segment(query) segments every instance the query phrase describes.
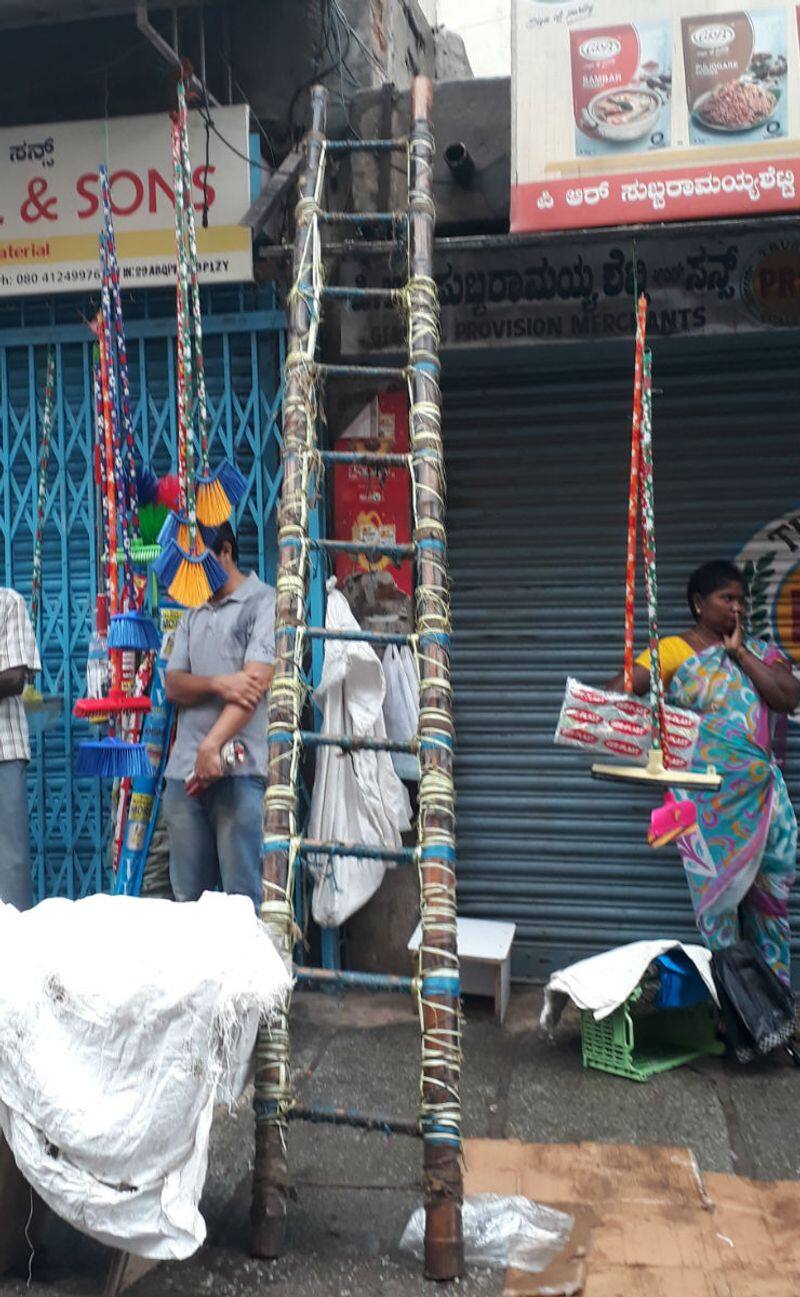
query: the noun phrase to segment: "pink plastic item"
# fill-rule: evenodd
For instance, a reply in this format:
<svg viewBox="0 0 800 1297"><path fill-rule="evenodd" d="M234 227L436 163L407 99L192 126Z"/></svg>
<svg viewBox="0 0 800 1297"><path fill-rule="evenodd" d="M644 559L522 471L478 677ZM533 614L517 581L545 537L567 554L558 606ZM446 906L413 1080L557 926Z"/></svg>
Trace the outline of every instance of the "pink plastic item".
<svg viewBox="0 0 800 1297"><path fill-rule="evenodd" d="M696 829L697 825L697 808L694 802L687 800L677 801L669 791L665 796L664 804L652 811L648 842L654 848L659 848Z"/></svg>

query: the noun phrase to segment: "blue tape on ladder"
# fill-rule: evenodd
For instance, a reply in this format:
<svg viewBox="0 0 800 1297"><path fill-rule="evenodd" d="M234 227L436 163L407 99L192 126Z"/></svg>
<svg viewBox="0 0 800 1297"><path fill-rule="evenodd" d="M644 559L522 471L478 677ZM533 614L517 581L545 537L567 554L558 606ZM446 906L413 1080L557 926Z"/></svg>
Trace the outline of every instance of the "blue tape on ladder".
<svg viewBox="0 0 800 1297"><path fill-rule="evenodd" d="M276 731L268 734L268 744L289 743L293 743L293 734L289 731Z"/></svg>
<svg viewBox="0 0 800 1297"><path fill-rule="evenodd" d="M288 547L298 549L302 549L303 545L302 539L295 537L279 537L278 542L280 547Z"/></svg>
<svg viewBox="0 0 800 1297"><path fill-rule="evenodd" d="M420 644L431 642L440 644L444 646L449 647L451 640L450 634L446 632L429 631L421 633L418 640Z"/></svg>
<svg viewBox="0 0 800 1297"><path fill-rule="evenodd" d="M423 846L421 850L421 857L423 861L430 859L441 859L455 862L456 856L456 848L448 844L431 844L433 845Z"/></svg>
<svg viewBox="0 0 800 1297"><path fill-rule="evenodd" d="M458 974L432 974L423 976L422 981L422 996L432 995L451 996L457 999L460 994L460 978Z"/></svg>
<svg viewBox="0 0 800 1297"><path fill-rule="evenodd" d="M264 1100L254 1099L254 1108L257 1120L271 1117L278 1115L278 1103L274 1100Z"/></svg>
<svg viewBox="0 0 800 1297"><path fill-rule="evenodd" d="M445 548L444 542L438 539L432 538L423 538L417 542L418 549L422 550L426 549L444 552Z"/></svg>
<svg viewBox="0 0 800 1297"><path fill-rule="evenodd" d="M442 733L434 739L424 739L420 740L420 750L440 750L443 748L451 750L453 746L453 742L451 737Z"/></svg>
<svg viewBox="0 0 800 1297"><path fill-rule="evenodd" d="M418 361L409 367L412 373L417 372L426 373L438 376L441 368L440 364L428 361Z"/></svg>
<svg viewBox="0 0 800 1297"><path fill-rule="evenodd" d="M432 1120L423 1120L422 1125L423 1140L432 1143L444 1143L459 1148L461 1147L461 1140L459 1135L453 1132L452 1127L442 1125Z"/></svg>

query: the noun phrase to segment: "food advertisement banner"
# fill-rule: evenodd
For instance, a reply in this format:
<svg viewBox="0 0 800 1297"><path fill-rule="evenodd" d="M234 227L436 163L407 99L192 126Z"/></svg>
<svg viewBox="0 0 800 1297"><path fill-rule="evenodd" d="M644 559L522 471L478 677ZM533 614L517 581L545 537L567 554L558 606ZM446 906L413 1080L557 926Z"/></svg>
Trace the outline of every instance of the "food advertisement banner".
<svg viewBox="0 0 800 1297"><path fill-rule="evenodd" d="M98 169L101 162L107 162L123 287L152 287L175 283L173 182L169 117L166 113L139 117L0 129L0 297L87 290L99 287L98 237L102 224ZM204 284L252 279L251 231L240 223L250 205L249 116L247 107L235 106L214 109L215 132L210 135L207 166L205 130L198 114L190 114L190 151L193 162L192 193L197 219L200 278ZM208 228L201 228L205 196L208 210Z"/></svg>
<svg viewBox="0 0 800 1297"><path fill-rule="evenodd" d="M518 232L793 211L800 207L800 4L777 0L755 0L741 11L717 0L514 0L512 34L512 156L511 229Z"/></svg>

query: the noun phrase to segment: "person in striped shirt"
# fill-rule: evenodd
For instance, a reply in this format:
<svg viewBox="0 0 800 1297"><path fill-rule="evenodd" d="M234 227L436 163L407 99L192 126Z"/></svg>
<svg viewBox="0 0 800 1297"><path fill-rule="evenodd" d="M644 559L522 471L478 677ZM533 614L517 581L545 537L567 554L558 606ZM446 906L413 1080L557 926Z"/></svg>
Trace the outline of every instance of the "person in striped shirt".
<svg viewBox="0 0 800 1297"><path fill-rule="evenodd" d="M40 670L41 666L33 628L25 602L14 589L0 587L0 901L14 905L19 910L29 909L33 904L26 774L30 753L28 725L21 696L29 674Z"/></svg>

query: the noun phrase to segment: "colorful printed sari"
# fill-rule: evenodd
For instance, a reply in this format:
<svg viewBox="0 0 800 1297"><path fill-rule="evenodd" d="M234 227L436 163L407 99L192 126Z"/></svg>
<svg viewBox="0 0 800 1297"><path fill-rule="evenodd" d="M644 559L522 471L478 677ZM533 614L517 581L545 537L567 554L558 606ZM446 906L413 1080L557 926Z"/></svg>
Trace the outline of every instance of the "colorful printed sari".
<svg viewBox="0 0 800 1297"><path fill-rule="evenodd" d="M676 670L669 688L670 701L700 713L703 718L696 758L697 766L714 765L723 778L719 791L675 793L679 797L691 797L698 809L698 831L678 841L700 932L710 949L723 949L743 937L758 948L778 977L788 985L790 968L788 897L796 872L797 823L784 781L772 755L771 713L748 678L719 645L692 655ZM777 650L761 641L748 641L748 649L769 664L782 658Z"/></svg>

